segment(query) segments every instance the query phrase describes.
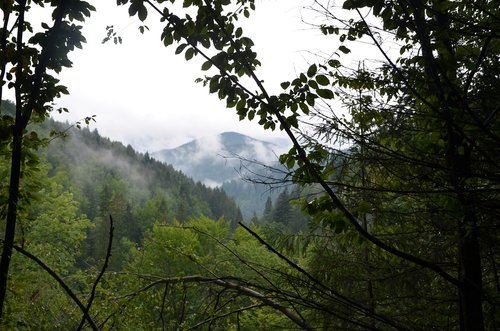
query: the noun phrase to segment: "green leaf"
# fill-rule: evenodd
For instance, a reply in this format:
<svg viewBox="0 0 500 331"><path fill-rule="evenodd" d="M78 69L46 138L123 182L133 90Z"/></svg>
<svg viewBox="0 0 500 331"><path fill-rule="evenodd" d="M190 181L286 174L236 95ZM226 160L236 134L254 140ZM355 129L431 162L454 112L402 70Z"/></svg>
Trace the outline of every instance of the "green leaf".
<svg viewBox="0 0 500 331"><path fill-rule="evenodd" d="M317 72L317 68L316 64L314 64L310 66L307 72L307 76L309 77L313 77Z"/></svg>
<svg viewBox="0 0 500 331"><path fill-rule="evenodd" d="M334 95L332 91L328 89L319 89L316 91L319 96L325 99L333 99L334 97Z"/></svg>
<svg viewBox="0 0 500 331"><path fill-rule="evenodd" d="M289 117L286 120L286 121L290 126L294 128L298 128L298 122L297 115L293 115Z"/></svg>
<svg viewBox="0 0 500 331"><path fill-rule="evenodd" d="M217 76L215 76L210 79L209 88L209 93L215 93L219 87L219 77Z"/></svg>
<svg viewBox="0 0 500 331"><path fill-rule="evenodd" d="M290 85L290 82L286 81L287 82L283 82L279 85L283 88L282 89L286 90Z"/></svg>
<svg viewBox="0 0 500 331"><path fill-rule="evenodd" d="M236 108L238 110L244 109L246 105L246 100L244 99L242 99L237 103Z"/></svg>
<svg viewBox="0 0 500 331"><path fill-rule="evenodd" d="M138 4L134 2L132 2L128 10L130 16L134 16L137 13L138 9Z"/></svg>
<svg viewBox="0 0 500 331"><path fill-rule="evenodd" d="M205 62L204 62L201 68L204 72L205 71L209 70L212 66L212 62L211 61L207 61Z"/></svg>
<svg viewBox="0 0 500 331"><path fill-rule="evenodd" d="M329 60L328 63L331 67L335 68L339 68L341 65L340 61L336 60Z"/></svg>
<svg viewBox="0 0 500 331"><path fill-rule="evenodd" d="M240 38L240 40L241 44L247 47L250 47L254 46L254 42L249 38L247 37L244 37Z"/></svg>
<svg viewBox="0 0 500 331"><path fill-rule="evenodd" d="M230 99L228 98L226 106L228 108L232 108L236 106L237 102L236 100L232 99Z"/></svg>
<svg viewBox="0 0 500 331"><path fill-rule="evenodd" d="M314 107L315 103L315 95L312 93L307 93L306 97L306 101L309 106Z"/></svg>
<svg viewBox="0 0 500 331"><path fill-rule="evenodd" d="M194 48L191 48L187 49L187 50L185 54L185 59L188 61L192 59L195 53L195 52Z"/></svg>
<svg viewBox="0 0 500 331"><path fill-rule="evenodd" d="M316 89L320 88L319 87L316 81L312 80L309 80L308 84L311 88Z"/></svg>
<svg viewBox="0 0 500 331"><path fill-rule="evenodd" d="M199 42L201 43L203 47L208 48L206 49L210 48L211 42L210 44L210 39L206 38L203 39Z"/></svg>
<svg viewBox="0 0 500 331"><path fill-rule="evenodd" d="M348 9L346 10L352 9L354 8L353 1L351 0L346 0L345 2L344 0L342 7L344 9Z"/></svg>
<svg viewBox="0 0 500 331"><path fill-rule="evenodd" d="M147 17L148 12L147 11L146 7L142 4L138 7L138 16L141 21L144 21Z"/></svg>
<svg viewBox="0 0 500 331"><path fill-rule="evenodd" d="M236 29L235 36L236 38L240 38L242 34L242 32L243 32L241 27L239 27Z"/></svg>
<svg viewBox="0 0 500 331"><path fill-rule="evenodd" d="M307 105L304 103L302 101L299 105L299 106L303 112L304 114L308 115L309 113L309 109Z"/></svg>
<svg viewBox="0 0 500 331"><path fill-rule="evenodd" d="M166 33L164 36L163 42L166 47L172 44L173 42L173 35L170 33Z"/></svg>
<svg viewBox="0 0 500 331"><path fill-rule="evenodd" d="M255 110L252 110L248 112L248 118L250 121L253 120L254 116L255 118Z"/></svg>
<svg viewBox="0 0 500 331"><path fill-rule="evenodd" d="M346 46L342 45L339 47L339 51L340 51L345 54L351 53L350 52L350 48L349 50Z"/></svg>
<svg viewBox="0 0 500 331"><path fill-rule="evenodd" d="M329 79L324 75L319 75L315 77L317 84L324 86L329 85L330 83Z"/></svg>
<svg viewBox="0 0 500 331"><path fill-rule="evenodd" d="M188 45L189 44L180 44L182 45L178 46L175 52L176 55L180 54Z"/></svg>

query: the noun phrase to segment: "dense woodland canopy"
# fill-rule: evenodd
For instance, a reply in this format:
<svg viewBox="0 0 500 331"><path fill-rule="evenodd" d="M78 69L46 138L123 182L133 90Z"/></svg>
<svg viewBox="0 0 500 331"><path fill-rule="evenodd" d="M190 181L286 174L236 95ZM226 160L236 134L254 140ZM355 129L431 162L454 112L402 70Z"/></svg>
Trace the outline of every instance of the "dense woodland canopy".
<svg viewBox="0 0 500 331"><path fill-rule="evenodd" d="M200 82L243 119L256 120L266 129L286 131L294 146L279 159L289 169L284 178L262 178L270 185L293 182L275 201L269 201L263 217L249 225L235 222L242 218L236 205L220 190L210 190L148 157L87 130L71 131L66 141L51 133L48 118L56 98L67 91L53 75L71 64L66 54L85 41L78 27L94 8L85 1L3 1L4 18L0 36L2 89L15 89L15 105L2 101L0 149L2 178L0 214L5 227L0 268L0 295L2 326L13 329L90 329L143 330L205 329L264 330L274 329L367 330L497 330L500 321L499 240L500 97L499 92L500 12L496 1L387 1L381 0L311 1L309 9L321 16L311 24L331 39L331 56L321 57L296 77L283 77L282 93L271 95L257 75L261 60L252 48L253 42L237 24L259 5L252 0L184 0L182 8L171 1L117 0L142 21L163 21L162 42L187 60L204 57ZM55 10L40 33L32 34L24 17L28 4L53 6ZM380 55L375 62L363 57L351 67L356 43L361 43ZM110 27L107 40L121 41Z"/></svg>

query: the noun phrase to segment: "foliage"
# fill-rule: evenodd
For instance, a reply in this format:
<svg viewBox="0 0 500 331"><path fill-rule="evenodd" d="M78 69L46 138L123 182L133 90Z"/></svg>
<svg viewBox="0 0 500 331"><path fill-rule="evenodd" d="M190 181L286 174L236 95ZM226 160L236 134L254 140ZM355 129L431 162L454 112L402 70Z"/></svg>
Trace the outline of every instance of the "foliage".
<svg viewBox="0 0 500 331"><path fill-rule="evenodd" d="M251 41L237 24L240 17L248 18L256 3L252 0L184 0L181 8L173 1L118 0L118 5L128 5L130 15L145 21L151 14L145 5L151 6L165 24L161 37L165 47L177 42L176 52L187 59L204 58L201 68L207 75L197 80L237 112L241 119L256 120L266 129L284 129L294 145L280 160L295 183L305 187L308 193L300 205L309 218L311 233L287 233L285 238L254 228L234 228L242 214L222 190L210 190L146 156L85 130L64 149L62 141L51 142L48 153L50 184L37 175L45 167L35 150L49 140L27 126L34 121L42 121L52 109L52 100L67 91L51 74L71 65L66 54L84 40L73 20L82 21L94 7L76 0L35 2L54 7L53 26L43 23L41 32L33 31L25 17L28 1L3 2L4 24L0 31L0 70L3 84L16 91L15 107L0 118L0 173L11 177L9 184L2 182L0 214L6 221L0 276L0 302L8 288L12 292L6 324L21 328L71 328L75 321L66 297L44 282L46 276L26 262L14 259L11 287L6 286L12 249L15 241L43 256L59 273L69 275L82 294L88 294L103 252L109 213L116 215L117 229L110 273L97 286L97 299L91 311L103 325L124 329L180 328L265 329L271 328L477 330L498 328L498 287L499 137L498 97L499 9L495 2L344 0L341 11L328 1L315 1L311 9L326 19L315 27L335 40L331 56L281 84L282 92L271 96L255 72L260 63ZM290 194L286 190L274 204L268 203L265 217L283 229L302 223L288 203ZM348 67L347 56L354 56L354 43L370 44L381 56L376 62L360 60L355 67ZM41 302L29 317L26 307ZM111 28L107 39L121 40ZM78 245L85 245L83 255L78 257ZM89 262L92 268L78 271ZM9 16L18 13L14 23ZM334 110L341 104L343 113Z"/></svg>
<svg viewBox="0 0 500 331"><path fill-rule="evenodd" d="M316 25L323 33L337 39L337 47L332 56L324 62L313 64L297 77L281 84L283 93L270 95L254 71L260 63L252 49L253 43L236 24L240 15L248 17L254 1L183 1L185 12L162 1L132 1L129 6L131 15L142 12L138 19L146 20L146 3L152 6L166 23L162 36L165 46L178 42L176 54L183 53L187 61L198 55L206 60L201 69L208 74L199 80L244 119L257 119L264 129L284 129L295 146L279 159L292 171L294 182L321 188L322 192L304 202L304 208L322 232L339 234L335 240L341 243L344 235L349 243L362 243L367 251L363 263L367 266L383 257L405 273L418 269L419 279L432 284L428 294L411 292L410 311L430 307L422 302L433 298L444 304L431 307L435 313L419 320L419 326L426 329L439 328L484 329L485 325L494 327L497 316L498 289L494 285L498 260L498 226L495 220L498 213L498 139L499 133L498 94L493 92L498 83L498 7L495 2L411 1L343 1L343 14L329 2L315 1L312 10L322 13L327 22ZM388 307L386 297L397 298L397 293L383 290L380 295L370 282L371 313L384 313L402 326L412 320L396 302ZM348 67L343 60L356 42L369 43L380 55L378 62L368 64L362 59L355 68ZM361 327L354 315L344 320L340 312L327 327ZM333 256L342 245L325 245L327 255ZM334 98L346 109L343 114L334 111ZM384 39L399 47L399 52L388 51ZM435 316L449 315L450 310L455 312L448 321ZM378 316L372 314L371 326L376 327ZM300 122L300 118L309 118L310 128ZM253 83L245 86L244 75ZM337 143L348 147L340 150Z"/></svg>
<svg viewBox="0 0 500 331"><path fill-rule="evenodd" d="M108 229L108 218L111 214L116 222L115 243L113 250L112 269L119 269L123 260L119 256L125 253L121 246L121 239L125 238L140 245L144 236L151 228L153 223L158 220L163 222L186 221L193 217L206 216L213 218L225 217L234 224L242 219L239 209L232 199L219 189L211 189L187 177L170 166L157 161L148 155L135 152L130 145L126 147L121 144L102 137L97 131L92 132L87 129L68 131L69 136L63 140L54 140L46 149L47 158L53 166L53 175L61 179L64 186L74 193L76 199L81 202L81 212L87 215L97 225L89 234L89 241L85 248L84 257L88 258L86 263L95 264L105 253ZM44 131L61 130L62 124L48 121Z"/></svg>
<svg viewBox="0 0 500 331"><path fill-rule="evenodd" d="M104 258L109 232L109 224L106 219L111 214L115 220L114 242L109 270L122 271L122 266L128 263L139 247L150 244L143 242L144 236L153 231L153 224L160 221L164 224L181 224L196 216L207 215L227 216L231 221L221 223L220 227L229 237L229 225L242 219L235 203L220 190L208 188L193 181L171 167L158 162L116 142L112 142L87 129L77 130L69 129L64 139L52 140L37 158L36 179L32 177L25 179L24 184L35 188L36 192L30 199L24 199L19 207L18 245L22 245L27 251L34 254L66 280L82 298L87 296ZM49 329L53 328L66 329L75 328L82 314L53 280L35 264L21 255L15 253L8 298L3 327L14 328ZM41 137L48 136L51 131L63 131L66 125L49 120L40 126L31 128ZM176 270L181 274L189 273L188 265L181 263ZM110 286L117 286L121 280L100 285L101 291ZM7 161L0 163L0 170L8 169ZM190 206L183 212L179 206L186 203ZM127 283L137 284L128 277ZM132 286L126 288L132 291Z"/></svg>
<svg viewBox="0 0 500 331"><path fill-rule="evenodd" d="M197 218L185 223L176 222L172 224L155 223L151 232L145 239L143 246L133 249L132 253L123 273L111 276L112 288L102 294L105 298L104 302L114 302L109 313L113 315L109 322L123 330L136 329L139 320L142 328L186 329L198 326L207 326L218 329L266 330L274 324L281 327L288 324L283 316L263 305L261 300L239 294L244 290L261 291L275 278L273 274L280 270L287 270L282 262L260 245L241 228L232 233L230 223L222 219L215 221L205 218ZM223 280L234 284L237 288L226 286L217 280Z"/></svg>
<svg viewBox="0 0 500 331"><path fill-rule="evenodd" d="M308 189L298 186L290 188L286 188L279 194L274 202L269 198L266 203L266 208L263 216L259 219L257 218L253 223L260 225L268 236L274 233L280 236L294 235L300 233L305 233L309 232L310 220L301 210L300 203L307 194Z"/></svg>
<svg viewBox="0 0 500 331"><path fill-rule="evenodd" d="M74 265L81 252L81 246L86 237L86 230L92 227L92 222L79 212L78 204L71 193L63 190L61 185L53 179L46 177L48 163L41 161L41 169L37 174L42 179L37 194L38 199L23 207L19 219L19 245L41 259L55 271L63 277L73 277L75 270ZM3 328L16 329L69 329L81 315L79 311L58 285L48 274L32 261L20 254L14 253L9 288L9 295L6 302L6 309L2 324Z"/></svg>
<svg viewBox="0 0 500 331"><path fill-rule="evenodd" d="M31 190L21 179L28 178L35 178L37 159L34 151L44 143L35 132L27 131L28 124L32 122L43 121L53 109L53 100L69 92L53 74L59 74L63 68L72 67L67 54L76 48L81 48L85 40L80 31L81 27L77 22L83 22L95 8L85 1L76 0L68 1L39 1L34 4L35 8L47 7L53 14L41 23L41 27L33 27L27 19L32 8L31 1L22 0L17 2L11 1L3 1L1 7L3 23L0 29L0 107L2 102L4 88L13 89L15 97L15 116L3 115L0 123L2 130L1 156L10 155L9 183L6 206L1 206L2 210L6 209L4 238L0 263L0 317L2 317L4 303L7 291L10 263L15 240L18 211L18 207L24 199L28 202L32 199Z"/></svg>

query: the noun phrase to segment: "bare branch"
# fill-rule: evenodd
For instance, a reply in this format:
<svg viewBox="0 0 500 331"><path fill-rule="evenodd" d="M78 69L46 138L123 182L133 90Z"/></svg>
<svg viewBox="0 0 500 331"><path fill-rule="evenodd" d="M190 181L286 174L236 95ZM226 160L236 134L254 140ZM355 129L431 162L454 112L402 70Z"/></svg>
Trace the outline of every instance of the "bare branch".
<svg viewBox="0 0 500 331"><path fill-rule="evenodd" d="M196 324L188 329L186 330L194 330L200 327L205 324L214 322L215 321L229 316L235 314L249 310L257 308L260 308L266 306L263 304L255 304L257 305L246 306L248 307L243 307L239 309L233 310L227 313L221 315L215 316L200 322Z"/></svg>
<svg viewBox="0 0 500 331"><path fill-rule="evenodd" d="M391 321L380 315L371 312L357 303L340 294L335 292L331 289L325 285L313 276L304 269L295 263L279 252L256 233L249 228L241 222L239 222L239 226L240 225L263 245L272 252L276 255L283 260L294 269L298 271L305 276L314 283L318 285L325 290L331 293L335 297L339 298L343 301L339 301L353 308L366 315L366 316L370 316L388 324L401 329L405 329L400 326L397 326Z"/></svg>
<svg viewBox="0 0 500 331"><path fill-rule="evenodd" d="M98 275L93 285L89 299L86 307L85 308L85 315L88 315L88 311L89 312L94 299L97 286L100 280L104 274L108 266L111 255L113 236L114 229L113 220L111 215L109 215L110 225L109 235L108 240L108 244L104 263L99 274ZM77 330L81 330L85 324L85 320L83 317Z"/></svg>
<svg viewBox="0 0 500 331"><path fill-rule="evenodd" d="M22 248L18 246L14 245L13 248L20 253L25 256L34 261L43 269L53 278L54 278L63 289L68 295L77 305L83 313L83 319L87 321L93 330L97 331L98 329L95 323L90 316L86 308L83 304L64 281L61 277L41 260L37 257Z"/></svg>
<svg viewBox="0 0 500 331"><path fill-rule="evenodd" d="M282 313L292 321L305 330L313 330L313 328L304 320L292 312L282 304L267 297L263 294L252 289L224 278L210 278L202 276L194 275L195 276L176 277L159 279L149 284L135 292L126 296L135 296L140 293L148 290L160 284L172 284L199 283L214 284L229 289L234 290L244 295L257 299L262 302L262 306L268 306Z"/></svg>

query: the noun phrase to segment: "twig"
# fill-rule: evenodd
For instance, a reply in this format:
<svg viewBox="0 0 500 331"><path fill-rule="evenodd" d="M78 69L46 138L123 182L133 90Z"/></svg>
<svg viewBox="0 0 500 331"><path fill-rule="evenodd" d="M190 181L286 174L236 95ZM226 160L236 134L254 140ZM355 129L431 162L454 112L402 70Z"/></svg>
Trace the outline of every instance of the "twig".
<svg viewBox="0 0 500 331"><path fill-rule="evenodd" d="M305 330L313 330L313 328L304 320L295 314L286 307L280 303L272 300L263 294L240 284L226 280L223 278L211 278L195 275L193 276L177 277L160 279L149 284L133 293L126 295L132 297L138 294L161 284L175 284L180 283L184 284L189 282L196 283L210 283L229 289L234 290L241 294L254 298L262 302L263 305L268 306L282 313L292 321Z"/></svg>
<svg viewBox="0 0 500 331"><path fill-rule="evenodd" d="M294 269L298 271L305 276L314 283L331 293L333 296L342 299L338 301L353 308L366 315L388 324L402 330L406 328L393 324L395 323L382 316L378 314L369 311L357 303L340 294L341 293L336 293L313 276L308 272L298 265L279 252L256 233L240 221L239 224L241 226L250 234L255 238L263 245L273 253L283 260Z"/></svg>
<svg viewBox="0 0 500 331"><path fill-rule="evenodd" d="M166 297L168 290L168 284L165 284L165 287L162 298L162 304L160 314L160 318L162 325L162 330L165 331L165 322L164 315L163 317L164 312Z"/></svg>
<svg viewBox="0 0 500 331"><path fill-rule="evenodd" d="M98 330L97 326L88 313L88 312L83 304L69 287L60 276L42 261L37 257L18 246L14 245L13 248L18 252L27 257L35 262L43 269L53 278L54 278L68 295L78 306L82 310L83 314L83 319L87 321L93 330Z"/></svg>
<svg viewBox="0 0 500 331"><path fill-rule="evenodd" d="M87 304L85 308L85 315L88 315L88 311L89 312L94 299L97 286L100 280L104 274L108 266L111 255L113 236L114 229L112 216L109 215L110 222L110 226L108 244L105 260L100 272L97 277L93 285L90 297ZM85 323L85 318L82 318L79 326L76 330L81 331Z"/></svg>
<svg viewBox="0 0 500 331"><path fill-rule="evenodd" d="M196 329L207 323L211 323L219 319L227 317L234 314L239 314L239 313L244 311L249 310L256 308L264 307L266 305L262 304L256 304L254 305L248 306L233 310L227 313L209 318L196 324L188 329L187 330L187 331Z"/></svg>

